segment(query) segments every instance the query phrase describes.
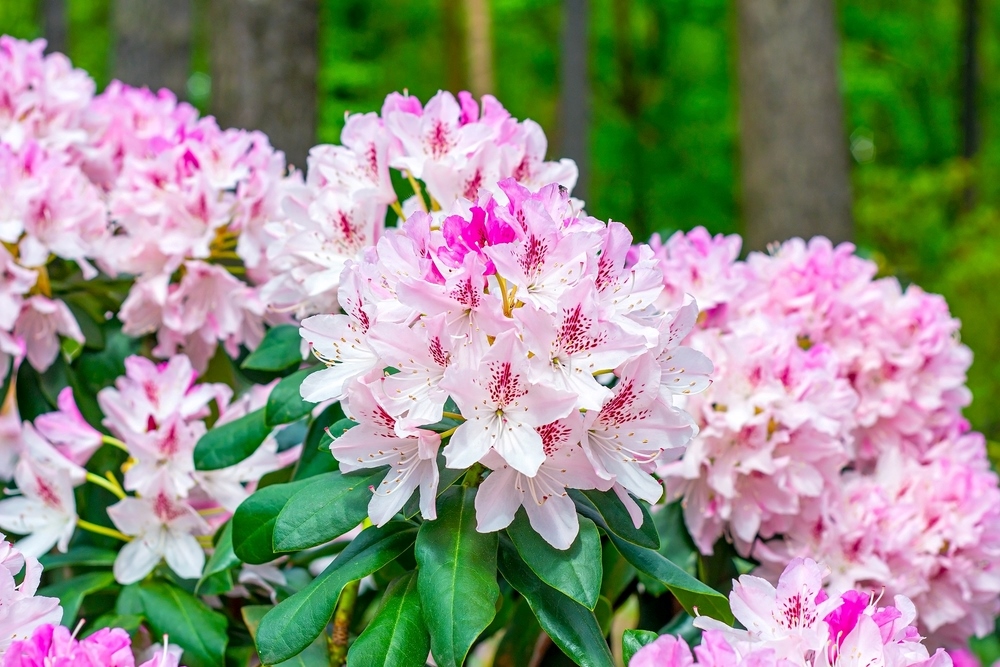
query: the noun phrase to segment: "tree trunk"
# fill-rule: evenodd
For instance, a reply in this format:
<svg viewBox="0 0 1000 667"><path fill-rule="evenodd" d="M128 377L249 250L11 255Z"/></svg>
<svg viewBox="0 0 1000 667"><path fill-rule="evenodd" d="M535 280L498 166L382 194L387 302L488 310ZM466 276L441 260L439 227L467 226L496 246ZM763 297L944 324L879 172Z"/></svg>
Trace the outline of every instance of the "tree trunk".
<svg viewBox="0 0 1000 667"><path fill-rule="evenodd" d="M441 6L442 14L442 45L445 61L447 89L454 94L466 89L468 63L464 53L465 35L465 27L462 20L462 9L461 0L442 0Z"/></svg>
<svg viewBox="0 0 1000 667"><path fill-rule="evenodd" d="M284 152L290 164L303 168L310 148L315 144L316 118L317 28L318 0L210 0L210 15L213 37L210 49L212 84L211 108L222 126L261 130L268 135L273 145Z"/></svg>
<svg viewBox="0 0 1000 667"><path fill-rule="evenodd" d="M465 5L467 21L467 49L470 67L469 78L471 85L471 92L478 97L484 94L494 93L493 50L490 4L489 0L465 0Z"/></svg>
<svg viewBox="0 0 1000 667"><path fill-rule="evenodd" d="M114 31L115 37L114 76L125 83L137 86L147 86L154 91L166 87L183 98L190 68L192 12L190 0L115 0L113 9Z"/></svg>
<svg viewBox="0 0 1000 667"><path fill-rule="evenodd" d="M737 0L739 52L740 115L743 201L748 249L763 249L769 243L798 235L807 239L815 235L826 235L836 243L852 239L851 200L847 141L844 130L842 104L837 75L838 53L834 0Z"/></svg>
<svg viewBox="0 0 1000 667"><path fill-rule="evenodd" d="M589 91L588 68L588 0L564 0L564 22L562 40L561 73L560 124L559 132L561 148L558 157L572 158L579 168L579 180L572 194L582 199L586 199L589 176Z"/></svg>
<svg viewBox="0 0 1000 667"><path fill-rule="evenodd" d="M963 0L963 17L961 91L962 100L961 111L962 117L963 157L972 158L978 153L980 136L977 108L978 66L977 47L978 25L978 0Z"/></svg>
<svg viewBox="0 0 1000 667"><path fill-rule="evenodd" d="M42 14L43 32L47 42L47 53L58 52L65 53L67 49L67 29L66 0L42 0Z"/></svg>

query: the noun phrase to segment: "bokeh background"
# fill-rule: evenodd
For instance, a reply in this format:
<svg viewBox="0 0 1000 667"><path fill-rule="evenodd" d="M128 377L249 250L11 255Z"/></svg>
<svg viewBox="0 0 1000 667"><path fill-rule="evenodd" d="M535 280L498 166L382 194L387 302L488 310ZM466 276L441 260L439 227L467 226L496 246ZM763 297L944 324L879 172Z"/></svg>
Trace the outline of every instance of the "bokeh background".
<svg viewBox="0 0 1000 667"><path fill-rule="evenodd" d="M637 238L702 225L714 232L744 233L747 225L743 150L749 143L741 133L740 6L753 0L181 0L0 0L0 32L23 38L46 37L103 86L116 77L134 84L166 85L204 112L216 113L224 124L259 126L300 166L308 144L337 141L345 113L377 110L387 92L405 89L425 99L441 88L493 92L516 117L537 119L550 138L549 156L569 155L583 162L587 175L584 196L591 214L628 223ZM967 416L992 440L1000 440L1000 344L1000 80L1000 3L983 0L821 0L834 7L828 17L837 40L835 93L842 102L842 145L851 188L849 232L861 253L878 261L882 271L946 296L976 357L968 382L976 396ZM243 90L233 80L232 67L241 68ZM266 98L277 99L285 111L274 112ZM257 54L248 52L246 41L257 40ZM802 235L816 230L804 219ZM786 86L813 84L791 78Z"/></svg>

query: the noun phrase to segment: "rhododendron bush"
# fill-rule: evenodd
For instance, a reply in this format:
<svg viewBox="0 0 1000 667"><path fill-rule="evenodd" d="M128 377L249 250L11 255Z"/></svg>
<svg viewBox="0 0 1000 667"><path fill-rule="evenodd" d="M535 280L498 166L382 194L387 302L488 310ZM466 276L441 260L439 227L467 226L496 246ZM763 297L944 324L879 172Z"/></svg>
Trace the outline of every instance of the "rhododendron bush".
<svg viewBox="0 0 1000 667"><path fill-rule="evenodd" d="M638 245L622 222L596 220L571 193L578 174L572 160L546 161L547 140L536 122L515 119L492 96L390 94L379 113L348 115L339 145L316 146L300 173L258 132L224 129L169 94L113 83L97 95L92 80L43 45L0 37L0 475L9 483L0 504L0 576L0 654L3 665L423 665L620 664L641 646L635 663L693 662L686 642L705 629L697 661L949 663L920 642L952 648L992 628L1000 592L997 481L986 462L983 442L961 418L969 356L942 299L882 279L847 246L796 242L738 263L739 241L694 233ZM755 577L741 579L728 602L731 576L755 568L778 589Z"/></svg>

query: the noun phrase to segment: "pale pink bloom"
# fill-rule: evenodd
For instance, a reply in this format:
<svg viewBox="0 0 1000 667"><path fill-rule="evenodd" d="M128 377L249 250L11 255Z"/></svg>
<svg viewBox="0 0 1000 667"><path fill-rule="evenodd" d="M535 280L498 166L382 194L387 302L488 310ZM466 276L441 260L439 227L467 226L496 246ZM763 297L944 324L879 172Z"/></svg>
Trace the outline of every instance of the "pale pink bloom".
<svg viewBox="0 0 1000 667"><path fill-rule="evenodd" d="M136 462L125 472L124 485L126 490L135 491L142 495L148 495L155 486L163 482L174 496L185 497L195 482L192 476L194 472L193 452L197 441L208 431L202 421L186 421L179 413L170 416L154 430L132 435L127 442L130 455Z"/></svg>
<svg viewBox="0 0 1000 667"><path fill-rule="evenodd" d="M482 461L492 470L480 486L475 499L479 532L490 532L504 529L512 522L519 507L524 506L531 525L545 540L558 549L569 549L579 532L579 523L575 503L568 497L567 489L607 488L610 484L598 477L579 444L583 419L576 413L569 417L536 428L542 440L545 459L533 477L525 475L509 465L496 453L488 453Z"/></svg>
<svg viewBox="0 0 1000 667"><path fill-rule="evenodd" d="M98 394L98 401L106 417L105 424L127 442L132 434L141 434L157 429L175 414L186 420L202 419L210 414L209 403L226 404L232 396L232 389L222 384L195 384L197 375L189 359L180 354L158 364L143 357L133 356L125 360L126 375L116 379L114 388L103 389Z"/></svg>
<svg viewBox="0 0 1000 667"><path fill-rule="evenodd" d="M35 595L41 580L42 568L36 558L26 554L22 554L0 535L0 598L3 602L0 606L0 657L7 653L13 642L26 639L40 626L59 623L63 615L58 599Z"/></svg>
<svg viewBox="0 0 1000 667"><path fill-rule="evenodd" d="M34 425L38 432L53 445L61 454L74 463L81 466L85 465L90 458L103 444L103 435L87 423L78 408L71 387L65 387L60 391L57 401L59 410L40 415L35 420Z"/></svg>
<svg viewBox="0 0 1000 667"><path fill-rule="evenodd" d="M499 335L480 361L476 370L451 368L442 384L451 394L467 421L460 425L443 451L449 467L464 468L476 463L492 449L517 471L530 476L535 475L546 458L542 440L535 428L565 417L574 409L578 397L564 391L530 381L527 369L528 349L511 330Z"/></svg>
<svg viewBox="0 0 1000 667"><path fill-rule="evenodd" d="M126 497L108 508L108 515L119 530L133 539L119 551L113 567L116 580L124 585L141 580L163 559L178 576L185 579L196 579L201 575L205 560L205 553L194 535L207 534L211 531L204 519L189 505L173 495L166 480L161 476L159 482L150 485L146 496L140 498Z"/></svg>
<svg viewBox="0 0 1000 667"><path fill-rule="evenodd" d="M37 278L37 272L20 266L9 253L6 248L0 245L0 330L8 332L12 330L20 314L23 301L25 296L34 285Z"/></svg>
<svg viewBox="0 0 1000 667"><path fill-rule="evenodd" d="M529 303L517 310L516 317L522 324L527 347L540 357L541 363L535 365L536 381L572 394L577 394L577 405L586 410L599 410L613 393L595 379L594 375L613 371L625 362L647 350L646 340L643 336L628 333L618 325L605 318L598 305L595 286L582 283L566 291L559 298L555 315L541 312Z"/></svg>
<svg viewBox="0 0 1000 667"><path fill-rule="evenodd" d="M27 359L36 370L45 371L55 360L60 350L60 337L66 337L83 344L84 337L71 311L62 301L53 300L41 295L28 297L23 303L21 312L13 330L13 335L24 341Z"/></svg>
<svg viewBox="0 0 1000 667"><path fill-rule="evenodd" d="M373 490L373 496L369 504L369 517L378 526L384 525L401 509L416 489L420 489L420 507L423 518L430 520L436 518L435 504L439 474L436 460L441 436L431 431L415 429L405 437L398 435L396 420L388 414L379 399L385 399L384 390L378 378L369 380L369 384L353 383L348 393L346 411L358 424L332 442L331 451L340 463L340 469L345 472L366 468L391 466L385 478Z"/></svg>
<svg viewBox="0 0 1000 667"><path fill-rule="evenodd" d="M36 557L45 554L55 545L65 553L75 529L77 519L74 488L84 482L86 471L60 454L55 448L41 437L29 423L24 423L22 433L24 450L15 470L14 478L21 495L0 500L0 528L26 536L17 542L17 548L28 556Z"/></svg>
<svg viewBox="0 0 1000 667"><path fill-rule="evenodd" d="M0 38L0 87L4 92L0 105L0 142L18 148L27 140L32 139L51 149L64 150L82 143L86 136L79 126L81 117L92 98L95 86L93 81L83 70L73 69L67 57L60 53L44 54L46 44L45 40L23 41L5 35Z"/></svg>
<svg viewBox="0 0 1000 667"><path fill-rule="evenodd" d="M689 414L662 401L659 396L660 370L656 362L646 355L630 361L618 371L619 381L614 387L612 396L599 411L590 411L585 414L584 435L581 441L583 449L601 478L615 481L637 496L649 502L656 502L662 495L663 489L659 482L652 477L647 470L665 451L677 456L698 430Z"/></svg>
<svg viewBox="0 0 1000 667"><path fill-rule="evenodd" d="M714 372L714 364L706 355L690 347L678 345L692 331L699 313L698 306L691 297L687 297L682 306L661 321L659 328L659 344L656 350L656 359L661 369L660 384L661 398L668 401L675 395L687 396L700 393L708 389L711 383L710 375Z"/></svg>
<svg viewBox="0 0 1000 667"><path fill-rule="evenodd" d="M287 586L288 582L284 572L279 565L283 559L279 559L274 562L256 565L252 564L242 564L237 579L239 586L234 588L234 592L240 597L250 597L250 593L246 587L251 586L264 592L271 600L273 604L277 604L278 592L274 586Z"/></svg>
<svg viewBox="0 0 1000 667"><path fill-rule="evenodd" d="M314 355L326 364L327 368L311 374L302 383L301 392L304 399L315 402L342 399L346 394L348 383L372 370L378 361L378 357L365 338L369 328L367 316L360 321L348 315L316 315L303 320L300 330L302 337L309 345Z"/></svg>
<svg viewBox="0 0 1000 667"><path fill-rule="evenodd" d="M179 667L183 651L179 645L169 643L168 637L164 636L164 644L156 643L141 653L139 660L145 660L137 667Z"/></svg>
<svg viewBox="0 0 1000 667"><path fill-rule="evenodd" d="M13 396L9 396L0 403L0 479L9 480L13 477L16 465L19 459L23 448L22 437L22 423Z"/></svg>

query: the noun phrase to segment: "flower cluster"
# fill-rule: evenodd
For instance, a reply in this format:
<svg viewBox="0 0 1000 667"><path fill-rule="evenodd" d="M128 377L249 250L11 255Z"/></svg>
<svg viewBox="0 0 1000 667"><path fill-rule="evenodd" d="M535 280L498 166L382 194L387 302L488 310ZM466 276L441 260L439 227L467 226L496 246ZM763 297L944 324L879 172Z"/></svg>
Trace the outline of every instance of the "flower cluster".
<svg viewBox="0 0 1000 667"><path fill-rule="evenodd" d="M219 412L218 424L224 424L265 405L271 386L259 386L233 403L231 389L223 384L195 383L197 375L187 357L177 356L159 365L139 356L125 359L126 374L97 395L105 417L104 423L117 438L107 437L88 425L78 410L70 387L59 394L59 410L39 416L33 425L26 422L20 435L23 450L13 475L20 495L0 501L0 527L25 536L17 545L27 554L42 555L55 546L64 552L78 524L73 488L89 480L111 490L121 499L107 511L122 536L130 541L120 551L113 570L119 582L125 584L143 579L162 559L182 578L200 577L206 556L197 536L211 534L251 492L262 475L287 465L298 456L298 446L279 453L276 439L269 436L250 457L231 467L210 471L195 471L193 459L194 445L207 430L205 422L213 401ZM105 443L123 448L130 457L123 484L88 473L83 467L98 448Z"/></svg>
<svg viewBox="0 0 1000 667"><path fill-rule="evenodd" d="M2 667L135 667L136 663L130 635L121 628L102 628L79 641L66 627L49 624L38 627L30 637L13 643L3 658ZM138 667L178 667L181 655L179 647L168 645L155 645L148 651L149 657Z"/></svg>
<svg viewBox="0 0 1000 667"><path fill-rule="evenodd" d="M36 559L19 551L15 548L0 535L0 656L4 655L15 641L30 637L37 627L60 622L63 612L58 599L35 595L41 579L42 567Z"/></svg>
<svg viewBox="0 0 1000 667"><path fill-rule="evenodd" d="M729 537L741 555L758 559L772 578L795 556L816 556L832 567L831 590L884 586L890 594L906 595L917 605L920 626L938 641L953 641L988 632L1000 607L1000 550L995 536L1000 528L1000 491L989 467L983 437L970 433L960 411L970 400L964 377L972 356L955 338L959 326L942 298L911 286L904 290L894 278L875 279L876 265L855 255L849 243L835 247L827 239L791 240L767 253L751 253L745 262L738 262L739 237L715 237L698 229L653 243L667 281L660 307L675 307L688 292L708 305L685 343L708 354L717 366L713 387L685 404L702 430L680 460L660 467L670 497L683 499L685 520L701 552L710 553L719 537Z"/></svg>
<svg viewBox="0 0 1000 667"><path fill-rule="evenodd" d="M904 596L896 596L893 605L879 607L874 594L850 590L830 598L823 589L821 567L811 560L795 559L782 573L776 588L763 579L745 575L735 582L730 598L733 613L746 629L733 629L713 619L698 617L694 624L704 630L701 645L695 648L696 664L686 641L671 635L664 635L639 650L629 663L630 667L741 667L846 667L850 665L884 665L888 667L952 667L951 657L941 648L931 656L913 624L916 614L913 604Z"/></svg>
<svg viewBox="0 0 1000 667"><path fill-rule="evenodd" d="M482 466L490 470L476 497L479 530L486 532L507 527L522 504L534 528L555 547L567 549L578 532L578 519L566 488L616 490L642 519L627 492L652 503L662 496L662 485L650 474L661 456L676 457L697 430L689 414L673 406L673 397L704 390L712 365L701 353L677 345L694 324L698 308L692 301L667 314L652 307L662 287L662 277L648 250L634 267L624 267L632 235L620 223L605 224L579 213L563 188L554 184L533 192L511 179L499 183L504 201L483 190L477 202L457 203L449 214L416 212L343 273L338 297L345 314L313 316L303 321L301 334L328 368L308 376L301 388L306 400L343 400L347 413L360 423L331 445L342 470L390 465L391 469L371 500L370 517L379 525L389 520L419 486L423 517L434 519L439 447L449 469Z"/></svg>
<svg viewBox="0 0 1000 667"><path fill-rule="evenodd" d="M382 235L389 205L403 218L417 211L448 210L458 199L476 201L482 189L491 192L503 202L505 194L496 184L509 177L532 190L553 182L571 190L577 180L577 169L573 161L545 162L547 141L539 125L531 120L517 122L491 95L482 96L482 108L469 93L438 92L425 106L415 97L393 93L386 98L380 113L356 114L348 117L338 146L322 145L311 150L305 187L293 194L286 203L288 219L268 226L273 240L266 253L275 277L263 289L264 300L281 310L294 310L300 316L337 310L336 288L346 261L357 258ZM390 178L390 168L400 170L413 186L415 194L400 204ZM423 179L425 192L415 179Z"/></svg>

